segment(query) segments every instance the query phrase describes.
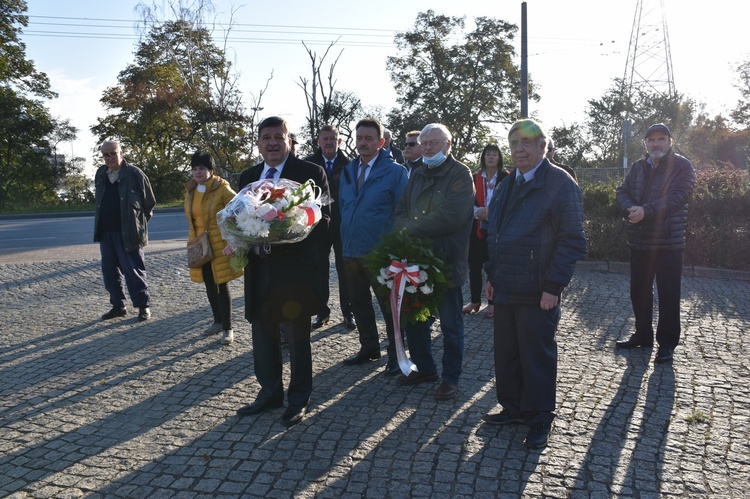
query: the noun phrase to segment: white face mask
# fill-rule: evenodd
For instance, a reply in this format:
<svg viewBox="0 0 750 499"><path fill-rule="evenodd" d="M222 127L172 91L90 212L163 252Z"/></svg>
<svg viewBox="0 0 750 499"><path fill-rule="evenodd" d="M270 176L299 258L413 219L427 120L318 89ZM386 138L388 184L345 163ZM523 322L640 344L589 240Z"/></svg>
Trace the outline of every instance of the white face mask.
<svg viewBox="0 0 750 499"><path fill-rule="evenodd" d="M433 156L429 157L423 156L423 162L429 166L438 166L446 160L446 157L442 150Z"/></svg>

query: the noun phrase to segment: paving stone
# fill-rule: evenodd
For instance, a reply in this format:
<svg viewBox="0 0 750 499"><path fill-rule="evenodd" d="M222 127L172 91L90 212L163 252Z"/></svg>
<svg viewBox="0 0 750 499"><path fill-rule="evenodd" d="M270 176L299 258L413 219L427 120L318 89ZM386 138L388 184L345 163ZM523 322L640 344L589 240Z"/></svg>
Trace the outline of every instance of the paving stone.
<svg viewBox="0 0 750 499"><path fill-rule="evenodd" d="M132 311L122 320L99 322L98 317L108 309L96 257L79 256L64 261L0 263L0 495L10 497L449 497L658 497L663 496L744 497L750 478L750 363L745 336L750 322L750 281L685 276L683 280L683 337L672 366L654 366L652 350L614 351L614 340L630 335L633 328L626 275L580 269L565 293L562 319L558 333L559 363L557 417L548 449L533 453L524 448L525 426L492 427L481 422L482 415L499 409L495 401L491 322L480 314L465 317L466 356L457 399L446 403L434 401L435 385L402 388L381 374L386 359L364 366L342 366L341 361L358 350L357 336L335 322L313 333L314 387L310 413L303 423L288 430L279 423L281 410L238 419L235 409L254 400L259 388L254 376L249 324L243 319L242 280L231 282L236 341L229 349L199 334L212 321L203 286L190 283L180 247L147 253L147 264L154 302L152 320L138 323ZM439 326L433 332L435 359L443 354ZM331 299L336 299L335 273L332 268ZM333 302L334 317L340 313L339 303Z"/></svg>

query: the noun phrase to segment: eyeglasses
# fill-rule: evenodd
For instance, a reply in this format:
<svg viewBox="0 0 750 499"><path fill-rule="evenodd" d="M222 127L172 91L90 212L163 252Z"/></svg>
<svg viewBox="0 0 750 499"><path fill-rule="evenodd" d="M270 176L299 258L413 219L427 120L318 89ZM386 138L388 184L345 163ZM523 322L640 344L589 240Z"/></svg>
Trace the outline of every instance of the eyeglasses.
<svg viewBox="0 0 750 499"><path fill-rule="evenodd" d="M413 141L409 141L411 142L405 142L405 146L408 147L415 147L419 145L419 142Z"/></svg>
<svg viewBox="0 0 750 499"><path fill-rule="evenodd" d="M431 147L436 147L440 146L447 141L445 140L447 139L432 139L434 140L424 141L423 145Z"/></svg>
<svg viewBox="0 0 750 499"><path fill-rule="evenodd" d="M519 145L525 149L530 149L535 148L538 144L538 138L531 139L533 138L524 138L520 140L515 139L510 141L509 144L511 150L515 149Z"/></svg>
<svg viewBox="0 0 750 499"><path fill-rule="evenodd" d="M104 158L117 157L118 153L119 152L105 152L101 154Z"/></svg>

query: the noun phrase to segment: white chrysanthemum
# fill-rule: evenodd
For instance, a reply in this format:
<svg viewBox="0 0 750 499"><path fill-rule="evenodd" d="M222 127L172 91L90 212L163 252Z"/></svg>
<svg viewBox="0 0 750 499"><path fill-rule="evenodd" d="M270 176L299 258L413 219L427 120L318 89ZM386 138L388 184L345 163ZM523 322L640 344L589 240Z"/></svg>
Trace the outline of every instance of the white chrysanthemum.
<svg viewBox="0 0 750 499"><path fill-rule="evenodd" d="M389 277L387 271L388 273L388 269L386 268L381 268L380 271L380 277L381 275L384 279L388 279Z"/></svg>
<svg viewBox="0 0 750 499"><path fill-rule="evenodd" d="M267 237L269 234L269 228L270 224L258 218L252 214L247 212L243 212L237 215L236 220L237 225L242 231L244 233L253 237Z"/></svg>
<svg viewBox="0 0 750 499"><path fill-rule="evenodd" d="M386 282L386 286L390 289L392 289L393 285L393 280L387 280Z"/></svg>
<svg viewBox="0 0 750 499"><path fill-rule="evenodd" d="M406 285L405 287L405 291L409 293L413 294L417 292L417 287L416 287L412 285Z"/></svg>
<svg viewBox="0 0 750 499"><path fill-rule="evenodd" d="M428 274L423 270L420 270L419 272L419 276L418 278L420 283L422 283L426 282L428 278Z"/></svg>
<svg viewBox="0 0 750 499"><path fill-rule="evenodd" d="M425 284L420 287L420 291L425 295L428 295L432 293L433 289L432 287L426 284Z"/></svg>
<svg viewBox="0 0 750 499"><path fill-rule="evenodd" d="M378 275L376 278L378 282L382 285L382 284L386 284L387 279L385 279L382 275Z"/></svg>

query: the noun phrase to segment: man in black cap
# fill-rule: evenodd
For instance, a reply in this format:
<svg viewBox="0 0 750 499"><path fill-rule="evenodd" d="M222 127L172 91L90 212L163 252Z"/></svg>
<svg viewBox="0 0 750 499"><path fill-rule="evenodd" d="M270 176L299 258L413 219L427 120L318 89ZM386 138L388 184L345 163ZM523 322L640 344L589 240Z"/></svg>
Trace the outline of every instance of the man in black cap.
<svg viewBox="0 0 750 499"><path fill-rule="evenodd" d="M633 164L622 184L617 188L616 197L620 209L628 223L627 230L630 255L630 291L635 320L635 332L629 339L616 342L618 348L652 347L654 335L652 322L653 316L653 284L656 279L659 309L656 337L659 346L655 359L657 363L672 362L674 349L680 340L680 312L681 278L687 226L687 205L694 188L695 174L691 162L673 151L670 129L662 123L650 126L645 135L646 157Z"/></svg>

